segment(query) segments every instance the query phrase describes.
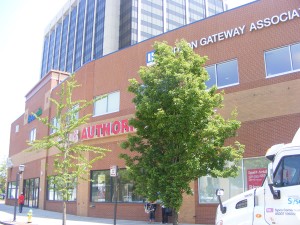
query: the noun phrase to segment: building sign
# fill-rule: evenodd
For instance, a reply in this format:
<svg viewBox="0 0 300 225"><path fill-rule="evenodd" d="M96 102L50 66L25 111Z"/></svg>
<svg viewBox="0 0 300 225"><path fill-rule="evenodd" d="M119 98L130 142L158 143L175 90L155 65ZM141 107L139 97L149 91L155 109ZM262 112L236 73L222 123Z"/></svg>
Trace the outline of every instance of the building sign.
<svg viewBox="0 0 300 225"><path fill-rule="evenodd" d="M29 123L35 120L36 118L36 116L32 114L31 113L28 117L28 121L27 122ZM35 114L38 116L41 116L42 114L42 109L41 106Z"/></svg>
<svg viewBox="0 0 300 225"><path fill-rule="evenodd" d="M147 52L146 55L146 62L147 66L149 66L153 64L154 62L154 49L153 51Z"/></svg>
<svg viewBox="0 0 300 225"><path fill-rule="evenodd" d="M247 188L248 190L259 187L263 184L262 183L264 180L267 173L267 169L265 168L258 168L254 169L248 169L247 172Z"/></svg>
<svg viewBox="0 0 300 225"><path fill-rule="evenodd" d="M251 23L248 26L244 25L239 26L210 35L190 42L189 45L194 49L202 46L206 46L215 43L243 35L247 32L247 31L252 32L266 28L275 25L293 20L297 18L300 18L300 8L297 8L280 14L269 17L267 17ZM152 65L154 61L153 60L154 51L152 51L147 53L146 58L146 62L147 66ZM174 52L178 49L174 48Z"/></svg>
<svg viewBox="0 0 300 225"><path fill-rule="evenodd" d="M99 137L103 137L108 136L121 134L125 133L132 132L134 131L134 127L128 125L128 119L124 119L124 120L117 121L99 124L94 125L83 128L81 132L81 140L91 139Z"/></svg>

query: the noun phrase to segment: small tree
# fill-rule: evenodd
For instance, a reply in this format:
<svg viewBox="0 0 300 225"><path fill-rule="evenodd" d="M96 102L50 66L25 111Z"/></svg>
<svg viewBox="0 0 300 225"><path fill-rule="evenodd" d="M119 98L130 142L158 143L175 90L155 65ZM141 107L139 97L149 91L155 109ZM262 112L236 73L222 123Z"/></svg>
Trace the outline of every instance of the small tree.
<svg viewBox="0 0 300 225"><path fill-rule="evenodd" d="M193 52L188 43L182 40L176 43L177 51L165 43L155 42L154 66L140 68L139 73L142 83L140 83L135 79L131 79L128 90L134 94L133 102L136 106L135 118L131 119L129 123L137 129L136 133L128 136L128 140L122 143L122 147L136 153L135 155L121 154L132 174L133 179L136 183L138 193L146 197L151 201L159 199L168 207L173 209L173 225L178 224L178 213L183 201L182 193L192 194L193 192L189 186L191 182L202 176L210 175L214 177L227 177L236 175L238 167L238 160L242 158L243 148L237 141L234 145L224 146L225 140L235 135L240 123L233 118L226 120L218 114L217 109L222 107L223 93L217 93L216 86L208 90L205 84L209 77L203 66L207 59Z"/></svg>
<svg viewBox="0 0 300 225"><path fill-rule="evenodd" d="M6 161L4 160L0 162L0 194L6 193L5 192L6 188L7 172Z"/></svg>
<svg viewBox="0 0 300 225"><path fill-rule="evenodd" d="M73 75L61 85L61 90L58 94L59 98L56 100L51 98L50 100L56 107L56 114L55 119L56 123L51 122L48 117L40 117L36 115L34 116L50 129L52 134L46 136L42 139L29 143L32 147L30 151L48 149L59 152L55 155L54 164L54 169L55 179L51 179L51 181L55 186L57 191L61 194L63 201L63 225L66 225L66 203L69 199L72 190L76 187L79 182L79 179L87 180L86 176L93 163L103 157L108 150L103 148L86 145L84 145L77 140L72 138L79 126L86 124L91 115L89 114L83 116L79 118L78 113L83 109L92 104L100 98L89 101L83 100L72 101L72 96L73 90L79 86L76 81L74 75ZM96 153L91 160L87 158L86 153Z"/></svg>

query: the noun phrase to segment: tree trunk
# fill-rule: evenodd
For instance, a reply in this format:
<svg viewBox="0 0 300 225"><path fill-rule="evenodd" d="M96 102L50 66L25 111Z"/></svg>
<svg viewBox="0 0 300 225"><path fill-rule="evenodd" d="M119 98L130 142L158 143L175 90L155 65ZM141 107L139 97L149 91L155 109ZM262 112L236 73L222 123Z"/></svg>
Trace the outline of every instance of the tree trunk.
<svg viewBox="0 0 300 225"><path fill-rule="evenodd" d="M172 209L172 215L173 225L178 225L178 212L176 210Z"/></svg>
<svg viewBox="0 0 300 225"><path fill-rule="evenodd" d="M63 201L63 212L62 225L66 225L66 203L67 202Z"/></svg>

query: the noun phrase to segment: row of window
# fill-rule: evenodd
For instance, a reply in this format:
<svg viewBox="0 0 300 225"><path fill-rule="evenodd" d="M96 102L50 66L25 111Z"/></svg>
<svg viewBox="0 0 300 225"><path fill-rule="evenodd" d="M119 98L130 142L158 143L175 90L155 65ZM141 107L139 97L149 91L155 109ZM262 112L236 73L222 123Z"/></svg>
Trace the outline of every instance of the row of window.
<svg viewBox="0 0 300 225"><path fill-rule="evenodd" d="M291 72L300 71L300 43L294 44L271 50L265 52L264 56L265 60L266 76L267 78L281 75L286 74ZM215 85L219 88L222 88L230 86L239 84L238 62L236 58L232 60L228 61L207 66L206 69L208 73L210 78L206 83L207 88L210 88ZM99 116L111 113L118 112L120 108L120 91L116 91L103 96L104 97L94 103L94 107L93 116ZM56 118L53 118L51 122L53 126L50 131L50 134L54 133L56 128L59 124ZM36 130L35 128L31 130L29 139L32 143L36 138Z"/></svg>
<svg viewBox="0 0 300 225"><path fill-rule="evenodd" d="M266 76L267 78L282 75L293 72L300 71L300 43L294 44L266 51L264 55L265 60ZM239 84L238 65L237 59L228 61L208 66L206 68L210 78L206 83L207 87L209 88L215 85L219 88L221 88L234 85Z"/></svg>
<svg viewBox="0 0 300 225"><path fill-rule="evenodd" d="M102 95L104 96L94 103L94 109L93 116L99 116L111 113L118 112L120 107L120 93L121 92L117 91L116 92L110 93L106 95ZM51 120L50 134L51 134L55 133L57 129L59 129L60 124L57 118L53 117ZM36 128L33 128L30 132L29 139L30 143L36 140L36 136L37 132ZM76 117L72 119L77 119L79 118L78 105L77 105L71 110L73 111L77 111L76 113L72 113L73 117L74 115Z"/></svg>
<svg viewBox="0 0 300 225"><path fill-rule="evenodd" d="M228 199L247 190L259 187L263 184L267 171L267 164L270 162L264 157L259 157L255 158L248 158L240 160L240 167L239 175L234 178L213 178L209 176L205 176L198 179L198 187L199 204L218 203L215 193L215 189L222 188L226 191L223 200ZM91 180L90 185L91 191L90 202L112 202L116 179L111 178L109 170L97 170L95 171L91 171ZM285 187L289 186L300 185L300 155L295 156L285 156L280 162L274 174L274 187ZM143 197L135 194L135 185L131 179L129 178L127 170L123 169L118 170L119 176L117 181L119 191L117 195L117 201L122 202L143 202ZM62 201L62 194L57 190L55 183L56 176L49 176L47 184L47 200ZM31 195L35 195L35 199L37 199L39 186L39 178L34 178L36 179L25 180L25 189L28 190ZM11 199L15 199L16 183L14 182L9 182L7 192L8 193L7 198ZM75 186L69 188L69 201L76 201L77 188ZM246 201L241 201L236 206L236 208L242 208L248 205Z"/></svg>
<svg viewBox="0 0 300 225"><path fill-rule="evenodd" d="M110 202L114 201L113 196L114 192L114 188L117 181L118 187L117 201L122 202L143 202L143 197L138 195L134 192L135 186L131 179L129 178L127 170L121 168L118 172L118 181L110 176L110 170L91 171L91 178L90 185L91 191L90 202ZM56 176L49 176L47 182L47 200L54 201L62 201L63 199L62 193L59 192L56 183ZM8 194L7 198L11 199L15 199L15 189L16 187L15 182L9 182L7 192ZM68 201L76 201L77 195L77 189L76 185L69 188L69 197ZM23 182L27 184L28 179ZM38 181L38 178L31 180ZM38 186L35 190L38 190Z"/></svg>

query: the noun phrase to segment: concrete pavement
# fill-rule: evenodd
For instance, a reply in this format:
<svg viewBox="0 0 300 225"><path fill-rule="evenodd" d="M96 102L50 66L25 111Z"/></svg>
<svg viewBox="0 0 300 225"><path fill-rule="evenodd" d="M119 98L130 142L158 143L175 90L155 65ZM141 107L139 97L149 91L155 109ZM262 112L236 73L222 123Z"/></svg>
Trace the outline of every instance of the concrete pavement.
<svg viewBox="0 0 300 225"><path fill-rule="evenodd" d="M12 222L13 219L14 207L12 206L5 205L3 201L0 201L0 224L13 225L29 225L27 224L36 225L62 225L62 213L59 213L45 210L37 209L32 209L33 213L32 219L32 223L27 223L28 219L27 218L27 214L30 208L24 207L23 209L23 213L19 213L17 209L16 222ZM113 219L98 218L90 217L86 217L71 215L67 214L67 220L66 224L69 225L111 225L115 223ZM121 220L116 220L116 225L148 225L148 221L143 221ZM161 222L155 222L154 224L161 224ZM191 224L179 224L182 225L193 225Z"/></svg>

